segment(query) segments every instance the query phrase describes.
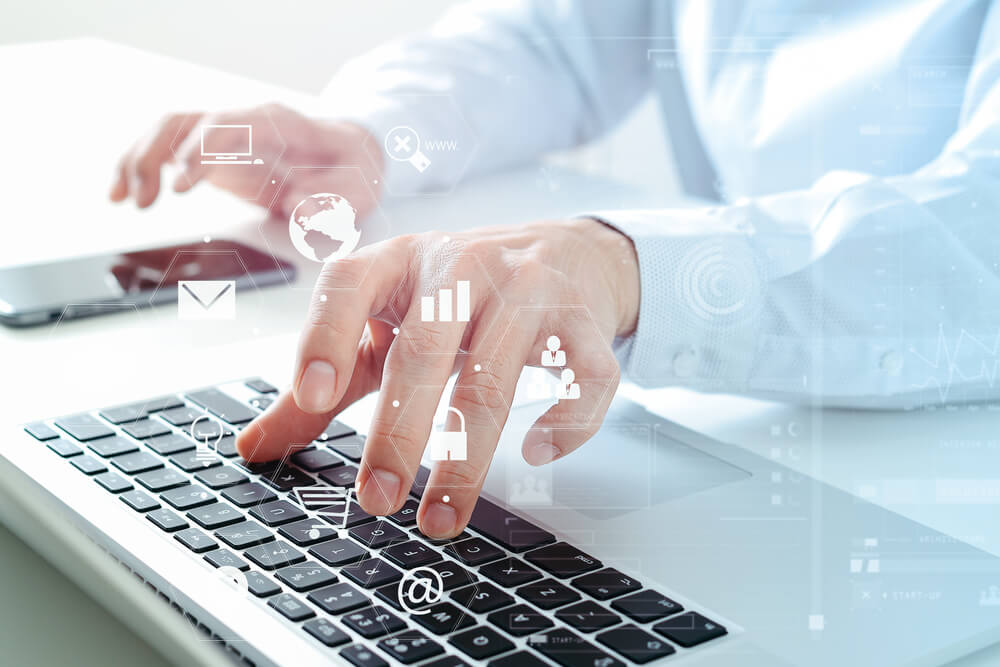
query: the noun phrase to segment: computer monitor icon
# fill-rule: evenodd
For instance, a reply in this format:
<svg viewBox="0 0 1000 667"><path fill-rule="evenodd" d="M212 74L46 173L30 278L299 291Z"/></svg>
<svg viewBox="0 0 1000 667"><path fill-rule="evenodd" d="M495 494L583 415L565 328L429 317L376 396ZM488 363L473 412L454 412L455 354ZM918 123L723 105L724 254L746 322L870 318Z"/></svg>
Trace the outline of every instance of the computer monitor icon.
<svg viewBox="0 0 1000 667"><path fill-rule="evenodd" d="M252 125L220 124L201 126L201 164L234 164L238 165L259 164L263 163L261 159L251 160L253 149L253 130Z"/></svg>

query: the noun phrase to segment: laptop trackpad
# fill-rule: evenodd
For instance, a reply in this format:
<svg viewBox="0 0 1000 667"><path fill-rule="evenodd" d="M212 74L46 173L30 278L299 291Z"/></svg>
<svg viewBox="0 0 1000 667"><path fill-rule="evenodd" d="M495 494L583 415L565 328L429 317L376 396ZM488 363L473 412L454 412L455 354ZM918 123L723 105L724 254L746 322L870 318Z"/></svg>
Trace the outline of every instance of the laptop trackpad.
<svg viewBox="0 0 1000 667"><path fill-rule="evenodd" d="M612 518L725 484L750 478L749 472L690 446L666 434L658 426L668 423L636 405L619 398L600 431L590 441L557 463L534 469L522 461L507 469L507 500L514 508L568 506L594 519Z"/></svg>

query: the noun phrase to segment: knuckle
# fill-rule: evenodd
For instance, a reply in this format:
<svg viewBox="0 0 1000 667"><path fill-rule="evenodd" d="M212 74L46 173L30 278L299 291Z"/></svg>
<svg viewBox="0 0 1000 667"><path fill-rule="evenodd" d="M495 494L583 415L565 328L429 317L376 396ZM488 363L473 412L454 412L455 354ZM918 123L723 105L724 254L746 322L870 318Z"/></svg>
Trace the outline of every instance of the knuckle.
<svg viewBox="0 0 1000 667"><path fill-rule="evenodd" d="M494 384L488 378L484 377L464 382L459 386L457 386L452 399L452 405L467 415L471 415L481 412L493 413L509 408L499 384Z"/></svg>
<svg viewBox="0 0 1000 667"><path fill-rule="evenodd" d="M423 451L426 444L426 438L420 436L414 427L403 421L391 423L382 417L376 417L371 425L368 438L369 443L373 441L383 443L382 447L376 450L365 449L366 459L369 453L378 458L380 465L398 463L406 466L406 461L413 458ZM369 461L368 465L374 465L374 461Z"/></svg>
<svg viewBox="0 0 1000 667"><path fill-rule="evenodd" d="M361 282L367 269L367 264L352 256L349 256L334 262L329 262L324 265L317 282L317 290L324 289L335 289L356 287Z"/></svg>
<svg viewBox="0 0 1000 667"><path fill-rule="evenodd" d="M407 364L412 364L420 358L420 353L424 353L437 348L442 334L431 325L423 323L413 322L401 330L401 336L397 339L403 345Z"/></svg>
<svg viewBox="0 0 1000 667"><path fill-rule="evenodd" d="M434 482L436 486L451 488L478 489L484 480L484 472L469 462L456 462L450 461L446 463L440 463L437 477Z"/></svg>

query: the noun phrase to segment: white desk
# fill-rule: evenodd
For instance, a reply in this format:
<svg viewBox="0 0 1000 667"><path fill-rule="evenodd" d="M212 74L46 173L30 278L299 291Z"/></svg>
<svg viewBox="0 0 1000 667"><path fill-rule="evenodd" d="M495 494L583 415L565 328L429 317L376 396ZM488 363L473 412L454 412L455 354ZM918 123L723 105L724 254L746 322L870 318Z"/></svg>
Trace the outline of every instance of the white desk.
<svg viewBox="0 0 1000 667"><path fill-rule="evenodd" d="M236 238L296 261L301 274L292 287L241 294L238 319L230 324L201 328L178 323L172 308L166 307L25 330L0 329L0 363L4 369L3 422L16 423L254 373L282 383L289 375L297 333L319 265L303 261L291 247L282 222L265 220L256 208L203 186L182 197L168 195L149 211L138 214L131 205L113 206L105 199L117 157L151 122L169 110L246 106L273 99L310 109L314 101L274 87L103 42L81 40L0 48L0 79L6 95L0 121L0 183L4 183L4 243L0 245L0 265L197 239L205 235ZM995 529L996 504L963 505L934 503L936 478L982 477L981 470L1000 469L1000 440L991 434L999 413L982 408L899 414L823 411L668 389L649 392L623 387L663 416L766 456L779 455L786 465L853 492L875 493L872 500L947 533L964 537L1000 555L1000 534ZM618 184L560 172L553 183L529 169L464 186L451 195L388 203L381 212L393 233L425 228L456 228L570 214L586 209L666 205L655 196ZM80 596L65 579L24 557L24 547L0 532L0 591L19 579L37 579L47 626L58 628L64 647L103 647L92 663L139 663L136 644L116 622L79 624ZM5 599L0 618L5 647L28 660L39 655L33 644L34 622ZM997 664L999 647L960 662L965 666ZM795 480L785 480L775 493L794 495ZM353 414L363 416L368 405L360 404Z"/></svg>

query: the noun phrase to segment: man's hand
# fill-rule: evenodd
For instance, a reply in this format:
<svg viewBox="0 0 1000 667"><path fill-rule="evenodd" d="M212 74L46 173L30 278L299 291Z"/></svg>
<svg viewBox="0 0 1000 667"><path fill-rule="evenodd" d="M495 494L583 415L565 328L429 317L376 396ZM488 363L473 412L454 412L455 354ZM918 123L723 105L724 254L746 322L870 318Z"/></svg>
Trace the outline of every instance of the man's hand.
<svg viewBox="0 0 1000 667"><path fill-rule="evenodd" d="M436 463L417 516L423 533L434 538L454 537L464 528L475 505L524 365L540 365L549 336L558 336L580 398L560 401L540 417L525 437L522 456L533 465L543 465L576 449L597 431L617 386L620 373L610 345L615 336L631 334L637 323L640 281L634 247L625 236L592 219L477 230L449 237L439 233L400 237L361 249L346 258L326 265L317 283L307 325L301 338L294 386L239 435L237 448L251 462L283 457L291 447L308 445L344 407L373 391L380 390L357 481L359 501L366 512L382 516L397 511L406 499L428 439L442 390L456 366L459 372L450 404L464 414L468 436L467 460ZM469 322L423 321L422 300L467 279L471 287L471 316ZM459 426L452 414L448 430Z"/></svg>
<svg viewBox="0 0 1000 667"><path fill-rule="evenodd" d="M214 114L180 113L167 116L145 137L136 143L121 159L117 178L111 189L110 198L117 203L131 196L140 208L151 206L161 189L161 167L170 162L180 169L172 184L174 191L185 192L203 179L242 198L251 200L285 218L300 200L316 192L335 192L348 199L362 217L373 208L380 188L383 160L380 147L366 130L354 124L313 119L279 105L271 104L248 110ZM225 164L202 164L202 128L214 125L252 125L252 153L248 160L261 160L262 164L241 165ZM227 140L244 143L245 138L224 130L205 128L205 143L215 153L224 152ZM233 145L233 153L245 151L247 147Z"/></svg>

